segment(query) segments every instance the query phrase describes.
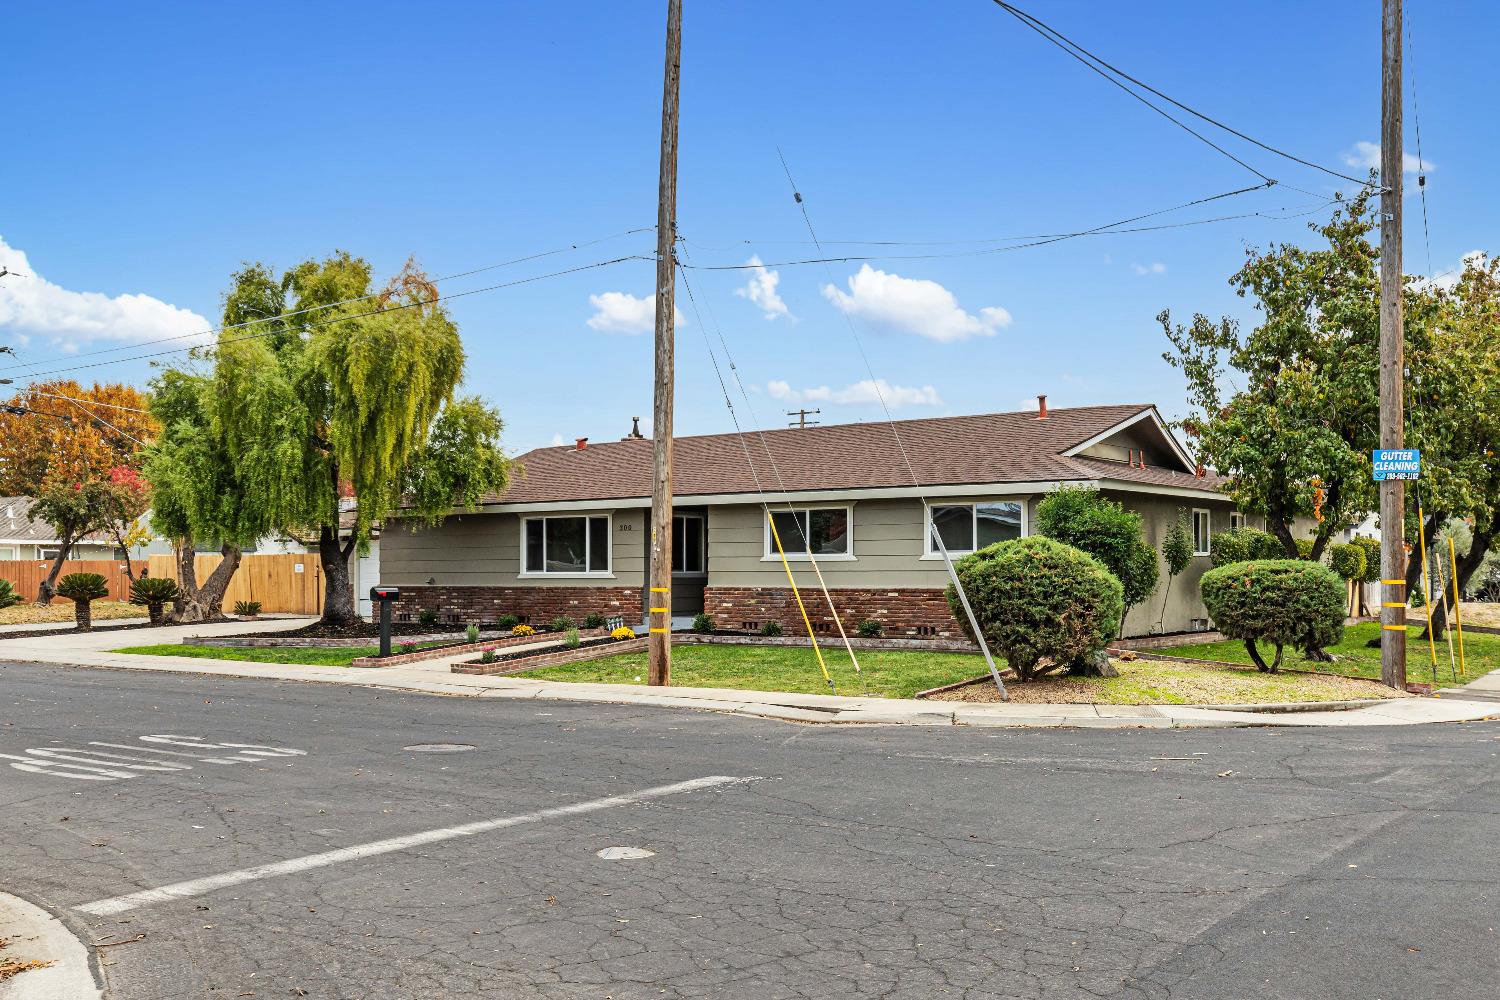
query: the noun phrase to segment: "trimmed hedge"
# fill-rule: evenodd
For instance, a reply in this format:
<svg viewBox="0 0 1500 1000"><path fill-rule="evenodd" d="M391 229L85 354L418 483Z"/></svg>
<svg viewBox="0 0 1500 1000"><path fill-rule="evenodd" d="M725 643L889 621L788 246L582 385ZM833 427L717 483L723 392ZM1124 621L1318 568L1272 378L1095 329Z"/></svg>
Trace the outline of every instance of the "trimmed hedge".
<svg viewBox="0 0 1500 1000"><path fill-rule="evenodd" d="M957 561L954 565L987 643L1025 681L1084 660L1103 649L1119 629L1124 606L1122 585L1100 560L1080 550L1045 537L1033 536L994 544ZM970 638L974 638L954 586L950 583L946 593L951 610ZM1052 662L1042 667L1043 658Z"/></svg>
<svg viewBox="0 0 1500 1000"><path fill-rule="evenodd" d="M1287 557L1284 547L1275 536L1263 530L1240 526L1214 536L1211 543L1210 561L1214 568L1249 560L1281 559Z"/></svg>
<svg viewBox="0 0 1500 1000"><path fill-rule="evenodd" d="M1201 593L1213 623L1227 637L1242 640L1252 660L1261 671L1277 672L1282 662L1283 647L1290 645L1310 655L1341 640L1345 621L1345 585L1338 575L1329 567L1297 558L1239 562L1208 571L1201 580ZM1274 662L1267 664L1256 646L1260 641L1275 646Z"/></svg>
<svg viewBox="0 0 1500 1000"><path fill-rule="evenodd" d="M1364 547L1352 544L1335 544L1329 548L1329 565L1340 578L1346 581L1363 581L1367 570L1367 557Z"/></svg>

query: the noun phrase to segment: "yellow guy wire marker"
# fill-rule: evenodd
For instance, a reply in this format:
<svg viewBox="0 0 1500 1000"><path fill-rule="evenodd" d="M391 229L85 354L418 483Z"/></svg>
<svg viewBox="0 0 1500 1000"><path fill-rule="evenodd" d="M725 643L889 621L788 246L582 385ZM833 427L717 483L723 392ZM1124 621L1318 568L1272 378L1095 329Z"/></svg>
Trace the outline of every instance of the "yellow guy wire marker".
<svg viewBox="0 0 1500 1000"><path fill-rule="evenodd" d="M784 551L772 514L767 507L767 515L771 532L806 628L822 673L831 690L836 690L813 631L811 624Z"/></svg>

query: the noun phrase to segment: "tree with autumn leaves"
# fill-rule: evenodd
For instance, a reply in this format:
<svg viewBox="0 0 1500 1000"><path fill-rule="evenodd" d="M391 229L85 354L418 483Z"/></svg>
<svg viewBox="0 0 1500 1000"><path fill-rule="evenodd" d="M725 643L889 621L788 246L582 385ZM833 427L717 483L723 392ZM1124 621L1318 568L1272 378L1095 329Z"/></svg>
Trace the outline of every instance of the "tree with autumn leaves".
<svg viewBox="0 0 1500 1000"><path fill-rule="evenodd" d="M133 526L150 505L150 489L139 474L140 448L156 434L157 422L149 415L146 397L132 386L115 384L84 387L69 379L34 384L12 396L0 413L0 493L31 497L30 518L49 524L59 542L58 551L36 597L39 603L49 603L55 594L56 581L73 548L82 538L103 532L128 551Z"/></svg>

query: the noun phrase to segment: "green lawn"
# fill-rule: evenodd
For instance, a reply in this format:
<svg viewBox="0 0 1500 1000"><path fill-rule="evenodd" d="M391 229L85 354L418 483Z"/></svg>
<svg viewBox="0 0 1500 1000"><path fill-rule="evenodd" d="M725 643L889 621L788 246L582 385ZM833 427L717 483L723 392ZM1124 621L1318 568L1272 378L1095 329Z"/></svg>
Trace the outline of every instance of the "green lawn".
<svg viewBox="0 0 1500 1000"><path fill-rule="evenodd" d="M348 666L357 658L375 656L379 651L379 646L298 648L292 647L223 647L177 644L162 644L114 649L117 653L188 657L273 663ZM420 643L418 648L426 648L440 643Z"/></svg>
<svg viewBox="0 0 1500 1000"><path fill-rule="evenodd" d="M1294 650L1286 651L1282 666L1378 679L1380 675L1380 649L1367 647L1366 643L1380 635L1379 623L1364 623L1346 628L1343 641L1327 650L1337 658L1333 663L1308 662ZM1464 637L1467 671L1455 681L1449 661L1447 642L1440 636L1436 637L1437 679L1439 686L1460 684L1500 668L1500 636L1466 632ZM1241 641L1232 641L1172 647L1158 651L1163 654L1215 660L1228 663L1247 664L1252 663ZM1413 626L1408 628L1407 651L1408 681L1419 683L1432 683L1433 669L1428 641L1419 639L1420 628ZM1274 651L1267 650L1263 654L1268 662ZM1455 658L1457 654L1457 639L1455 635Z"/></svg>
<svg viewBox="0 0 1500 1000"><path fill-rule="evenodd" d="M811 647L767 647L700 645L686 645L673 648L671 678L673 685L822 694L830 693ZM906 651L860 651L857 655L870 696L905 698L926 689L976 677L987 670L979 655ZM535 669L521 676L532 679L643 685L647 671L647 654L637 652L583 663ZM845 650L824 649L824 655L839 694L857 696L865 693Z"/></svg>

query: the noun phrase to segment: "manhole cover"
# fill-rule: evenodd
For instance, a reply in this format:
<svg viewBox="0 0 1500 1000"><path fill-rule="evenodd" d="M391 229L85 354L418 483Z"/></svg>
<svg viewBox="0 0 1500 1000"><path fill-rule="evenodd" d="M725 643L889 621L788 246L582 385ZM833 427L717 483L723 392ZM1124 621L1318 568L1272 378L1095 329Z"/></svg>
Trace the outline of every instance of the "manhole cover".
<svg viewBox="0 0 1500 1000"><path fill-rule="evenodd" d="M624 860L641 859L654 856L654 852L640 848L626 847L608 847L597 852L598 857L605 860Z"/></svg>
<svg viewBox="0 0 1500 1000"><path fill-rule="evenodd" d="M423 743L404 746L405 751L424 753L457 753L469 751L476 749L475 745L459 743Z"/></svg>

